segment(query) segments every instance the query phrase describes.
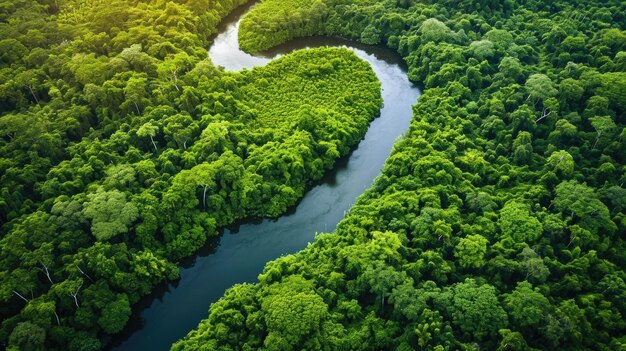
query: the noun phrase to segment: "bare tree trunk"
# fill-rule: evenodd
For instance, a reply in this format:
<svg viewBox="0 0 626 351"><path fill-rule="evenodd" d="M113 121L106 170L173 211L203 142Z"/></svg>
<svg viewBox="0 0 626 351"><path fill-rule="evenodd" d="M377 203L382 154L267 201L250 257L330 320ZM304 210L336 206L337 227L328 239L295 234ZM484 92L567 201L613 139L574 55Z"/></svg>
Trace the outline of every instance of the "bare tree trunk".
<svg viewBox="0 0 626 351"><path fill-rule="evenodd" d="M81 284L76 290L74 293L69 293L69 296L73 297L75 302L76 307L79 308L79 303L77 297L78 294L83 284Z"/></svg>
<svg viewBox="0 0 626 351"><path fill-rule="evenodd" d="M545 118L546 118L551 115L552 111L552 110L548 108L544 108L542 114L542 116L537 119L536 118L536 122L538 122Z"/></svg>
<svg viewBox="0 0 626 351"><path fill-rule="evenodd" d="M180 93L180 90L177 84L178 79L177 76L177 72L175 69L172 73L173 81L174 81L174 85L177 91Z"/></svg>
<svg viewBox="0 0 626 351"><path fill-rule="evenodd" d="M54 311L54 314L56 318L57 324L59 327L60 325L60 320L58 315L56 311Z"/></svg>
<svg viewBox="0 0 626 351"><path fill-rule="evenodd" d="M156 152L158 152L158 150L155 142L152 136L150 134L150 138L152 143L154 147Z"/></svg>
<svg viewBox="0 0 626 351"><path fill-rule="evenodd" d="M592 147L592 150L595 149L596 146L598 141L599 141L600 135L601 137L601 132L598 132L598 134L596 138Z"/></svg>
<svg viewBox="0 0 626 351"><path fill-rule="evenodd" d="M39 101L34 92L31 85L28 86L28 87L31 94L35 100L38 105L39 103Z"/></svg>
<svg viewBox="0 0 626 351"><path fill-rule="evenodd" d="M577 237L574 235L575 236L571 236L570 240L567 246L568 249L570 246L574 241Z"/></svg>
<svg viewBox="0 0 626 351"><path fill-rule="evenodd" d="M76 266L80 273L84 275L86 277L93 283L95 281L87 274L77 265L78 266Z"/></svg>
<svg viewBox="0 0 626 351"><path fill-rule="evenodd" d="M138 105L134 100L133 102L134 106L136 107L137 115L140 116L141 114L140 110L139 109Z"/></svg>
<svg viewBox="0 0 626 351"><path fill-rule="evenodd" d="M15 294L26 302L28 303L30 301L27 299L15 290L13 290L14 295Z"/></svg>
<svg viewBox="0 0 626 351"><path fill-rule="evenodd" d="M38 269L45 274L48 279L53 286L54 283L51 278L50 273L47 266L41 262L40 262L43 267L44 268L36 268Z"/></svg>
<svg viewBox="0 0 626 351"><path fill-rule="evenodd" d="M203 198L203 210L206 210L206 194L208 186L207 184L204 185Z"/></svg>

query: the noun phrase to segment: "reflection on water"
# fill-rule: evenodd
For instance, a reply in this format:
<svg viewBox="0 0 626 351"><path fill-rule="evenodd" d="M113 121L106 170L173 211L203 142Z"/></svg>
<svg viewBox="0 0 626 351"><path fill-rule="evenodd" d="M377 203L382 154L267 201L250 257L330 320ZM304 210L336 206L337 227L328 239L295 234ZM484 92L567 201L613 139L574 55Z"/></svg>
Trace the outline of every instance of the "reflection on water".
<svg viewBox="0 0 626 351"><path fill-rule="evenodd" d="M163 284L152 294L140 302L136 308L129 327L111 342L114 350L168 350L172 343L183 337L206 316L210 304L220 298L228 287L240 282L254 282L266 263L282 255L297 252L314 240L315 233L333 231L357 197L369 186L380 172L396 138L408 129L412 114L412 105L421 93L408 80L401 58L389 49L364 45L337 38L320 37L296 39L261 56L251 56L239 50L237 35L240 18L251 6L245 6L226 18L208 54L215 64L229 70L238 70L263 65L276 57L298 49L321 46L337 46L350 48L361 58L369 62L382 83L384 104L380 117L373 121L365 137L351 154L339 161L334 170L327 175L321 183L310 190L298 205L287 214L275 220L260 220L244 223L230 229L225 229L221 237L213 240L194 257L183 263L180 281Z"/></svg>

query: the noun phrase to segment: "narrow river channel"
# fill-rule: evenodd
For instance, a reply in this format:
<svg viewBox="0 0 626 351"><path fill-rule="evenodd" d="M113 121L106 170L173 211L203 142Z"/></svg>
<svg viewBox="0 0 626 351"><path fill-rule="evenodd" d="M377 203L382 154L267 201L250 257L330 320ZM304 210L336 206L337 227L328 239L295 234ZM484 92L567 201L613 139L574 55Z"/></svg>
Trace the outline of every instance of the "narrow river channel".
<svg viewBox="0 0 626 351"><path fill-rule="evenodd" d="M317 185L311 189L294 209L278 219L243 223L223 231L221 237L212 241L193 258L183 263L180 280L160 286L154 292L139 303L129 325L123 333L109 342L108 349L129 351L148 350L168 350L174 342L183 337L203 319L207 317L209 306L223 295L226 289L237 283L254 282L266 263L285 254L297 252L313 241L316 232L332 232L359 195L371 185L383 166L397 138L408 129L412 115L412 107L421 93L408 79L403 61L396 53L383 47L369 46L337 38L319 37L295 39L260 56L250 56L239 49L237 37L240 19L253 5L247 5L238 9L224 20L208 54L215 64L229 70L249 69L263 65L275 58L297 49L322 46L346 47L370 64L382 83L384 106L379 117L372 122L365 137L351 154L338 161L336 167Z"/></svg>

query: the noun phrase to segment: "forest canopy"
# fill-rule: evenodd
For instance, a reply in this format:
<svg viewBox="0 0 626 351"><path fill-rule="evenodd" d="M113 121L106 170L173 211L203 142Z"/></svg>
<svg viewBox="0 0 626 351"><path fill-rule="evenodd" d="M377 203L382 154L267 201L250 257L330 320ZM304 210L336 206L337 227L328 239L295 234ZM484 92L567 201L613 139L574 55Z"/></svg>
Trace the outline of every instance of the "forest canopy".
<svg viewBox="0 0 626 351"><path fill-rule="evenodd" d="M340 36L397 51L407 63L409 78L424 88L408 132L399 140L375 184L361 196L334 233L321 233L307 249L268 263L256 284L235 285L210 308L207 319L172 349L245 350L534 350L626 350L626 5L620 1L457 0L427 1L405 0L263 0L244 18L239 32L242 48L257 53L296 37L312 35ZM110 0L0 0L0 347L12 350L97 350L127 324L134 304L161 282L177 278L179 260L196 252L221 227L244 217L278 217L360 140L381 106L380 85L370 67L348 50L324 48L294 52L261 68L235 73L213 66L206 51L221 19L246 0Z"/></svg>
<svg viewBox="0 0 626 351"><path fill-rule="evenodd" d="M262 51L298 36L315 35L343 36L369 44L383 44L399 52L408 64L408 77L424 87L408 133L398 142L375 184L361 196L334 233L319 234L313 244L297 254L285 256L267 264L257 283L234 286L210 308L208 318L171 349L258 350L615 350L626 350L626 127L626 14L625 3L617 1L499 1L325 0L316 2L264 0L245 16L239 34L242 47L251 52Z"/></svg>
<svg viewBox="0 0 626 351"><path fill-rule="evenodd" d="M278 217L299 200L307 189L360 141L382 104L380 84L370 66L349 50L326 48L294 52L263 67L237 73L224 71L207 59L207 50L220 19L244 2L238 1L54 1L0 1L0 18L0 259L0 347L15 350L98 350L109 336L120 332L128 322L134 304L161 282L178 278L179 260L195 253L219 228L248 217Z"/></svg>

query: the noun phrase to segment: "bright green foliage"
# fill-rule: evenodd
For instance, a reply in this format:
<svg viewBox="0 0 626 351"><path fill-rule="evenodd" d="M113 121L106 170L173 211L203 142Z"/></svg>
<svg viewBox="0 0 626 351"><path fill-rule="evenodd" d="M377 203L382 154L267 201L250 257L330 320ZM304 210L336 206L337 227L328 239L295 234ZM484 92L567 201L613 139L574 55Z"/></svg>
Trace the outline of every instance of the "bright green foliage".
<svg viewBox="0 0 626 351"><path fill-rule="evenodd" d="M98 241L104 241L109 240L119 234L126 233L130 224L137 219L138 213L138 209L133 203L127 202L125 194L116 190L110 191L105 191L101 188L95 193L87 195L87 201L84 205L83 212L84 216L92 220L91 231Z"/></svg>
<svg viewBox="0 0 626 351"><path fill-rule="evenodd" d="M447 25L439 20L434 18L429 18L422 23L418 30L418 34L419 33L423 42L436 42L449 40L453 35L453 33Z"/></svg>
<svg viewBox="0 0 626 351"><path fill-rule="evenodd" d="M268 289L296 277L305 277L332 317L317 330L324 336L320 345L299 348L337 350L617 350L624 346L626 306L624 302L626 209L624 193L626 156L623 77L626 60L624 4L618 1L413 1L325 0L322 15L304 23L302 14L310 10L312 2L265 0L248 14L240 33L250 47L262 42L262 50L301 35L338 35L370 44L382 43L399 52L408 65L408 76L426 89L415 107L411 128L398 143L373 187L363 194L333 234L321 234L306 250L268 264L257 284L234 288L210 309L208 319L176 345L174 349L260 349L268 342L285 349L292 347L284 337L269 337L263 323L275 311L259 304ZM316 126L315 116L303 111L303 129Z"/></svg>
<svg viewBox="0 0 626 351"><path fill-rule="evenodd" d="M379 29L372 25L368 26L368 28L367 26L361 35L360 41L366 44L371 45L375 45L380 43L381 37L381 33Z"/></svg>
<svg viewBox="0 0 626 351"><path fill-rule="evenodd" d="M593 189L584 184L580 184L576 181L562 182L556 188L556 196L553 203L557 209L571 215L572 219L579 218L581 226L586 229L596 231L601 228L610 232L612 232L617 228L610 218L609 209L599 200Z"/></svg>
<svg viewBox="0 0 626 351"><path fill-rule="evenodd" d="M493 286L487 285L478 285L473 279L467 279L465 282L456 284L437 298L436 303L443 306L446 311L451 317L454 324L465 334L476 340L481 340L488 336L495 336L499 330L507 325L507 315L500 305L496 295L496 290ZM451 299L451 303L446 302L447 299Z"/></svg>
<svg viewBox="0 0 626 351"><path fill-rule="evenodd" d="M550 274L550 270L545 265L543 260L534 250L529 247L525 247L519 256L520 264L522 272L526 274L525 278L531 281L535 281L543 283Z"/></svg>
<svg viewBox="0 0 626 351"><path fill-rule="evenodd" d="M328 316L328 307L322 298L314 292L306 281L298 277L290 277L289 280L269 287L267 294L261 302L262 310L266 311L265 322L269 334L264 344L270 350L276 350L285 349L279 344L284 344L290 349L297 349L299 345L309 342L322 327L322 323Z"/></svg>
<svg viewBox="0 0 626 351"><path fill-rule="evenodd" d="M462 267L473 268L480 268L485 264L484 257L487 251L488 240L480 235L471 235L460 240L455 249L455 255Z"/></svg>
<svg viewBox="0 0 626 351"><path fill-rule="evenodd" d="M247 52L258 52L266 50L295 37L305 36L314 34L320 29L320 25L328 14L328 6L324 0L286 0L281 2L263 1L257 5L255 10L247 14L241 24L239 34L240 47Z"/></svg>
<svg viewBox="0 0 626 351"><path fill-rule="evenodd" d="M504 304L514 325L524 327L538 327L541 322L550 311L550 301L536 289L533 290L531 284L527 282L520 282L512 292L504 297Z"/></svg>
<svg viewBox="0 0 626 351"><path fill-rule="evenodd" d="M557 94L557 90L554 88L553 83L549 77L543 74L533 74L526 80L525 86L530 96L534 98L544 100Z"/></svg>
<svg viewBox="0 0 626 351"><path fill-rule="evenodd" d="M598 142L603 139L608 139L610 142L615 133L617 128L614 122L611 117L607 116L595 116L589 119L592 126L595 130L597 134L596 138L594 142L593 147L594 148L598 146Z"/></svg>
<svg viewBox="0 0 626 351"><path fill-rule="evenodd" d="M496 351L503 351L507 350L514 351L526 351L531 350L528 346L522 334L518 332L514 332L509 329L501 329L499 332L502 337L502 340L499 345Z"/></svg>
<svg viewBox="0 0 626 351"><path fill-rule="evenodd" d="M385 298L392 289L407 279L406 275L402 272L398 272L379 261L374 261L372 265L367 268L363 273L362 278L367 286L369 286L369 291L379 297L380 295L381 307L384 307L385 302Z"/></svg>
<svg viewBox="0 0 626 351"><path fill-rule="evenodd" d="M566 151L560 150L552 153L547 159L547 163L548 169L560 176L567 178L572 176L574 172L575 166L573 157Z"/></svg>
<svg viewBox="0 0 626 351"><path fill-rule="evenodd" d="M550 1L266 0L248 14L241 27L242 48L258 52L297 36L317 34L336 35L395 48L406 61L409 78L426 88L415 108L411 128L396 146L379 179L356 203L334 234L323 234L303 252L269 263L256 285L238 285L212 306L207 319L174 349L442 350L479 349L619 350L624 344L626 310L624 288L626 146L624 89L625 11L622 1ZM239 73L224 73L206 60L206 49L220 19L244 1L90 1L3 1L0 16L0 343L10 349L99 349L100 339L119 331L128 319L129 307L161 281L177 277L176 261L194 252L218 227L247 216L278 216L361 138L380 105L379 85L369 67L345 50L323 49L293 53L263 68Z"/></svg>
<svg viewBox="0 0 626 351"><path fill-rule="evenodd" d="M543 231L541 223L536 218L532 216L527 205L514 201L510 201L500 210L498 224L503 238L511 238L517 242L531 242L537 240Z"/></svg>
<svg viewBox="0 0 626 351"><path fill-rule="evenodd" d="M601 86L598 90L599 94L608 98L612 104L622 112L626 111L626 73L623 69L621 72L611 72L603 74L601 78Z"/></svg>
<svg viewBox="0 0 626 351"><path fill-rule="evenodd" d="M494 48L494 44L490 41L485 39L486 40L475 41L470 44L470 48L477 59L482 60L489 58L493 56L495 52Z"/></svg>
<svg viewBox="0 0 626 351"><path fill-rule="evenodd" d="M91 2L64 0L45 2L18 0L0 4L0 285L0 344L14 349L97 350L110 335L121 332L129 320L133 304L165 280L178 278L178 261L196 252L221 227L248 217L277 217L296 203L309 187L360 141L382 104L380 84L370 66L349 50L324 48L294 52L264 67L237 73L217 69L206 57L206 50L220 20L245 0L144 2L121 0ZM315 315L326 318L322 297L306 292L310 304L300 306L302 324ZM308 340L323 323L321 319L301 339ZM273 336L279 336L284 324L272 325ZM302 299L284 301L285 309ZM297 346L302 340L282 338Z"/></svg>

